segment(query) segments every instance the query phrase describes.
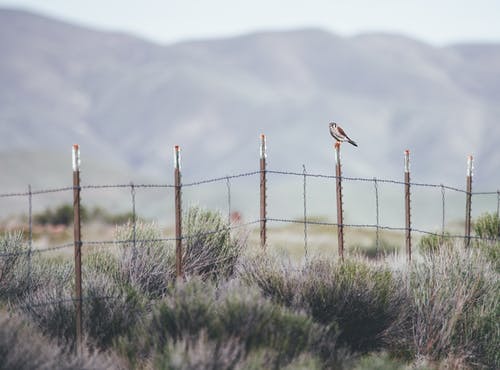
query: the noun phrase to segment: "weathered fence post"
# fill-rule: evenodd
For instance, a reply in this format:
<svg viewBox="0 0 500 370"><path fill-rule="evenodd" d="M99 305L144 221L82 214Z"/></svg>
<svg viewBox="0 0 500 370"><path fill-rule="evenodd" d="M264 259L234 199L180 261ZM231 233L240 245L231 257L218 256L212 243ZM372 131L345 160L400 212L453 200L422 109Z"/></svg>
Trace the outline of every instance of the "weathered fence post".
<svg viewBox="0 0 500 370"><path fill-rule="evenodd" d="M182 259L182 214L181 191L181 175L180 152L180 148L177 144L174 148L174 176L175 198L175 226L176 248L176 277L179 278L183 276Z"/></svg>
<svg viewBox="0 0 500 370"><path fill-rule="evenodd" d="M466 188L466 204L465 227L465 246L470 246L471 224L471 213L472 191L472 187L473 165L473 156L469 155L467 159L467 165Z"/></svg>
<svg viewBox="0 0 500 370"><path fill-rule="evenodd" d="M411 261L411 203L410 194L411 196L410 187L410 161L409 157L410 151L405 149L404 154L404 172L405 194L405 242L406 246L407 258L408 263L412 262Z"/></svg>
<svg viewBox="0 0 500 370"><path fill-rule="evenodd" d="M340 157L340 142L336 142L335 145L336 176L336 189L337 211L337 219L338 249L338 253L341 260L344 261L344 235L343 228L344 230L343 217L343 210L342 187L341 160Z"/></svg>
<svg viewBox="0 0 500 370"><path fill-rule="evenodd" d="M74 144L72 153L73 175L73 200L74 222L74 246L75 268L75 290L76 312L76 349L77 353L81 353L83 340L83 333L82 324L83 320L82 315L82 282L81 259L81 249L82 245L81 238L80 200L80 152L78 144Z"/></svg>
<svg viewBox="0 0 500 370"><path fill-rule="evenodd" d="M261 246L264 250L266 248L267 238L266 222L267 220L267 201L266 192L267 188L266 175L266 159L267 155L266 150L266 136L262 133L260 139L260 240Z"/></svg>

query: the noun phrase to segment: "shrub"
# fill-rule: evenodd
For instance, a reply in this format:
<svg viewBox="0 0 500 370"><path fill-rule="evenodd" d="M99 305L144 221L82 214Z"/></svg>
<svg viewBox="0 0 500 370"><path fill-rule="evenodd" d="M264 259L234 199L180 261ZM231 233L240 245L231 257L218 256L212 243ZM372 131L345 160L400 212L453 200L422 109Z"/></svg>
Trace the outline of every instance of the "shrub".
<svg viewBox="0 0 500 370"><path fill-rule="evenodd" d="M130 332L134 325L140 321L145 312L144 307L144 301L140 295L131 287L124 284L118 284L105 274L93 272L91 276L85 276L83 289L85 297L83 304L84 326L86 335L92 340L90 345L96 345L98 349L105 349L111 346L115 338Z"/></svg>
<svg viewBox="0 0 500 370"><path fill-rule="evenodd" d="M64 204L59 206L54 210L47 208L44 212L35 214L33 219L36 224L45 225L62 225L69 226L73 221L74 213L73 206L69 204ZM88 213L85 207L81 205L80 212L80 217L82 221L88 221Z"/></svg>
<svg viewBox="0 0 500 370"><path fill-rule="evenodd" d="M38 257L33 265L34 269L33 274L33 284L26 296L22 297L18 300L18 307L30 317L37 325L45 336L47 335L56 340L60 346L69 343L74 344L75 318L75 311L73 306L72 297L71 280L74 275L73 265L68 261Z"/></svg>
<svg viewBox="0 0 500 370"><path fill-rule="evenodd" d="M395 254L400 250L399 246L390 243L384 239L380 239L379 246L375 243L368 246L355 246L349 249L350 255L355 255L357 254L371 259L375 259L386 256L391 254Z"/></svg>
<svg viewBox="0 0 500 370"><path fill-rule="evenodd" d="M16 369L18 370L39 369L112 369L119 368L116 358L105 354L91 354L87 352L80 356L74 356L68 353L62 348L51 342L40 334L35 328L22 321L19 317L0 312L0 369Z"/></svg>
<svg viewBox="0 0 500 370"><path fill-rule="evenodd" d="M411 334L406 339L407 344L417 356L422 356L435 360L441 360L450 357L495 368L500 365L500 357L497 350L500 346L500 332L497 325L500 320L499 300L500 288L498 276L483 255L476 249L464 249L460 245L452 249L441 249L433 256L425 256L423 261L413 265L408 277L408 290L411 305L401 313L408 316L410 320L403 321L411 325L399 332L399 336L404 332Z"/></svg>
<svg viewBox="0 0 500 370"><path fill-rule="evenodd" d="M82 304L84 333L89 339L89 345L96 346L100 349L108 348L116 337L127 333L143 314L143 303L140 297L133 288L116 280L111 276L95 271L92 264L83 267L82 286L83 300ZM76 307L74 300L74 270L71 261L45 258L40 258L35 264L33 289L18 305L40 328L44 334L56 340L61 345L67 345L72 349L75 343Z"/></svg>
<svg viewBox="0 0 500 370"><path fill-rule="evenodd" d="M118 227L115 234L115 239L119 244L120 248L119 265L121 278L140 291L152 297L158 297L164 294L168 285L175 277L175 256L172 244L162 240L161 230L153 223L147 223L140 221L135 224L135 236L134 233L134 224L130 222L122 227Z"/></svg>
<svg viewBox="0 0 500 370"><path fill-rule="evenodd" d="M189 348L195 347L200 339L206 338L210 345L215 345L218 351L229 351L230 363L237 362L255 351L272 351L273 355L274 367L285 365L302 354L317 347L322 349L326 329L312 322L306 315L289 311L265 299L254 289L244 287L236 282L227 283L217 287L208 281L203 282L197 278L188 282L175 285L166 297L156 305L149 323L142 330L138 329L135 339L129 339L121 350L130 354L130 346L135 346L147 332L147 340L142 342L143 349L139 352L146 354L146 358L160 358L163 362L170 359L169 351L184 342Z"/></svg>
<svg viewBox="0 0 500 370"><path fill-rule="evenodd" d="M134 217L134 213L129 211L120 213L111 213L100 207L96 207L89 213L89 219L96 221L99 221L106 224L111 225L120 225L128 223L133 221ZM137 219L137 214L136 217Z"/></svg>
<svg viewBox="0 0 500 370"><path fill-rule="evenodd" d="M250 284L257 284L264 293L275 301L295 309L304 310L311 315L315 321L339 330L338 342L339 346L347 346L350 350L364 352L379 348L383 345L384 332L388 329L397 316L398 311L401 307L401 297L392 294L397 291L390 271L352 260L348 260L342 264L326 261L314 260L304 266L302 270L293 271L293 267L283 268L260 260L256 262L246 261L243 265L243 278Z"/></svg>
<svg viewBox="0 0 500 370"><path fill-rule="evenodd" d="M268 348L246 354L241 344L237 339L233 338L223 343L219 343L209 339L206 334L202 333L195 341L190 342L183 340L173 343L169 343L161 353L156 355L153 361L153 368L184 369L219 369L223 370L236 369L270 369L277 368L277 356L276 352ZM322 369L321 363L315 356L308 353L304 353L293 359L287 364L278 368L285 370L307 370Z"/></svg>
<svg viewBox="0 0 500 370"><path fill-rule="evenodd" d="M499 241L498 240L500 237L500 219L497 213L492 214L488 213L485 213L479 217L474 223L474 230L475 234L481 238L486 239Z"/></svg>
<svg viewBox="0 0 500 370"><path fill-rule="evenodd" d="M497 273L500 273L500 219L497 213L491 214L485 213L476 220L474 224L474 230L476 235L483 239L475 241L474 245L480 249L488 259L495 266Z"/></svg>
<svg viewBox="0 0 500 370"><path fill-rule="evenodd" d="M437 252L443 248L451 248L454 244L453 240L449 233L445 233L442 235L432 234L424 235L420 240L418 246L419 251L423 254L431 254Z"/></svg>
<svg viewBox="0 0 500 370"><path fill-rule="evenodd" d="M184 269L184 273L198 275L208 278L216 279L224 277L228 277L232 275L239 255L244 245L245 241L242 237L234 238L231 234L229 226L220 213L201 209L196 207L189 209L183 220L184 230L185 248L183 257Z"/></svg>
<svg viewBox="0 0 500 370"><path fill-rule="evenodd" d="M0 300L5 300L21 296L29 289L30 279L30 263L29 246L23 241L22 232L6 233L0 237Z"/></svg>
<svg viewBox="0 0 500 370"><path fill-rule="evenodd" d="M397 360L393 359L386 353L373 353L363 357L353 366L353 370L403 370L407 368L404 364ZM415 366L411 368L416 368Z"/></svg>

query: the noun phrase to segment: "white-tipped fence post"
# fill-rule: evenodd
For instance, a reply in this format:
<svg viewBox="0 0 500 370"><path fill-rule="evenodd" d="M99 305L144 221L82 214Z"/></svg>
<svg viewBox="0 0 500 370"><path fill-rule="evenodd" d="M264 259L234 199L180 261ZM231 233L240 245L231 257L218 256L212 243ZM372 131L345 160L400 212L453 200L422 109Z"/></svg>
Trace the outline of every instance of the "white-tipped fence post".
<svg viewBox="0 0 500 370"><path fill-rule="evenodd" d="M267 237L266 223L267 219L267 197L266 192L267 188L266 177L266 160L267 156L266 149L266 136L263 134L261 134L260 139L260 240L261 248L266 249Z"/></svg>
<svg viewBox="0 0 500 370"><path fill-rule="evenodd" d="M78 144L74 144L72 151L73 183L73 202L74 224L74 247L75 269L75 292L76 314L76 349L77 353L81 353L83 340L83 333L82 324L83 320L82 315L82 280L81 257L81 250L82 244L81 240L80 195L80 150Z"/></svg>
<svg viewBox="0 0 500 370"><path fill-rule="evenodd" d="M174 148L174 177L175 199L175 227L176 249L176 277L180 279L183 275L182 260L182 215L181 192L181 169L180 148L177 144Z"/></svg>
<svg viewBox="0 0 500 370"><path fill-rule="evenodd" d="M472 192L472 188L473 166L473 156L469 155L467 159L467 163L466 186L466 204L465 227L465 245L468 246L470 245L471 225L471 214Z"/></svg>
<svg viewBox="0 0 500 370"><path fill-rule="evenodd" d="M338 250L339 258L344 262L344 234L343 211L342 184L341 158L340 155L340 142L335 142L335 151L336 173L336 190L337 212L337 222Z"/></svg>
<svg viewBox="0 0 500 370"><path fill-rule="evenodd" d="M411 261L411 210L410 173L410 157L409 159L410 151L405 149L404 154L404 172L405 194L405 239L407 258L408 263L412 262Z"/></svg>

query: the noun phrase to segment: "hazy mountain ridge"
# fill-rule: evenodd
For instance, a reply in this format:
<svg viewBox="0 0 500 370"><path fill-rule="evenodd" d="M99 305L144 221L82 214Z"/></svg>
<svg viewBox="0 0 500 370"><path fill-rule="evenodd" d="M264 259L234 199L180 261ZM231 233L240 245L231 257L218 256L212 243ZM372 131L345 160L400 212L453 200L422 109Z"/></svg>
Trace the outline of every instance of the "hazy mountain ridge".
<svg viewBox="0 0 500 370"><path fill-rule="evenodd" d="M496 121L499 114L500 78L500 44L467 44L438 48L398 35L370 34L344 38L316 29L258 33L227 39L186 42L163 46L122 34L94 31L20 11L0 10L0 148L3 152L17 150L43 151L48 148L65 156L73 142L81 143L83 153L128 171L132 180L139 173L158 176L171 168L172 145L182 145L185 176L196 178L219 176L257 168L258 135L263 131L268 135L269 159L271 167L298 170L304 162L311 172L332 172L331 140L327 131L328 120L337 119L360 144L359 149L345 148L345 174L368 177L400 177L402 150L408 148L412 150L414 177L421 180L462 185L465 169L465 156L473 152L477 158L477 179L480 186L494 189L500 181L498 139L500 131ZM36 175L42 168L30 168L28 162L26 169Z"/></svg>

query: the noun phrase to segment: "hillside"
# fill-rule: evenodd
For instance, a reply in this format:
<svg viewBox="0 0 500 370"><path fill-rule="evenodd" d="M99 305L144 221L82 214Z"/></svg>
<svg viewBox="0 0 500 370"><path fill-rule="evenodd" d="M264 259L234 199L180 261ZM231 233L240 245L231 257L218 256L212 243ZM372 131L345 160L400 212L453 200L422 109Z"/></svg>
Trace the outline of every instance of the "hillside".
<svg viewBox="0 0 500 370"><path fill-rule="evenodd" d="M413 179L463 187L466 155L474 153L476 160L476 189L496 189L500 183L498 139L500 132L496 119L500 113L500 45L476 44L456 45L440 48L398 35L370 34L344 38L316 29L256 33L227 39L190 41L169 45L158 45L129 35L91 30L21 11L2 9L0 15L0 152L14 155L23 151L43 155L47 150L69 159L69 149L74 142L81 144L84 163L88 158L110 168L121 168L122 177L132 180L146 176L154 181L168 182L172 164L172 145L182 146L184 177L187 181L253 170L257 167L258 137L261 132L267 133L270 167L276 169L299 170L304 162L310 172L333 173L333 155L326 124L332 119L340 122L360 145L358 149L347 147L344 152L344 172L349 176L400 178L402 170L402 151L407 148L412 150ZM40 186L57 186L56 176L44 176L48 169L25 161L22 166L24 171L39 179ZM27 179L19 175L18 169L3 168L1 188L25 188ZM108 172L83 166L90 178L101 178L103 182L117 182Z"/></svg>

